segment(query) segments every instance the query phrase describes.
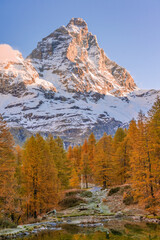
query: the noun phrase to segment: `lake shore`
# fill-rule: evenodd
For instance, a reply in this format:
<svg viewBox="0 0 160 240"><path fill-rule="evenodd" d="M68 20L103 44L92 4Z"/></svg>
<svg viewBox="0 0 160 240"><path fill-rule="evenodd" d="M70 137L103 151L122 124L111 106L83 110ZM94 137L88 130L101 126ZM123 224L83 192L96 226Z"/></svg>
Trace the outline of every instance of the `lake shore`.
<svg viewBox="0 0 160 240"><path fill-rule="evenodd" d="M4 229L0 230L0 239L5 239L26 236L32 234L36 234L42 231L51 230L53 231L62 229L64 225L73 225L82 228L89 228L100 229L101 231L105 231L104 225L111 226L109 227L115 228L115 226L120 226L120 229L123 225L123 223L138 224L148 223L155 224L160 224L160 219L157 218L150 215L147 215L145 211L141 209L135 204L127 206L122 203L122 195L120 191L109 196L108 195L109 190L101 190L101 188L96 187L89 190L83 191L75 190L77 191L71 191L67 193L67 204L68 202L68 198L71 200L76 197L78 199L83 197L83 203L80 203L75 206L62 209L58 211L53 210L37 220L40 222L35 223L22 225L18 225L17 228L12 228ZM127 187L121 187L121 191Z"/></svg>

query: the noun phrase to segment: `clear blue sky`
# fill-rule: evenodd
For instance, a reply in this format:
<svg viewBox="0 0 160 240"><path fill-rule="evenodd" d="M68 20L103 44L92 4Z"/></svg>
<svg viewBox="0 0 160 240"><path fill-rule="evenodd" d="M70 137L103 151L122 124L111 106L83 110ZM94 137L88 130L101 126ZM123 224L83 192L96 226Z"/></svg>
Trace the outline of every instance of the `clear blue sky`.
<svg viewBox="0 0 160 240"><path fill-rule="evenodd" d="M99 44L110 58L126 68L131 74L140 88L149 89L151 88L160 89L160 0L0 0L0 43L5 43L9 44L14 48L19 49L25 58L36 47L36 43L62 25L66 25L72 17L81 17L87 22L89 31L96 35Z"/></svg>

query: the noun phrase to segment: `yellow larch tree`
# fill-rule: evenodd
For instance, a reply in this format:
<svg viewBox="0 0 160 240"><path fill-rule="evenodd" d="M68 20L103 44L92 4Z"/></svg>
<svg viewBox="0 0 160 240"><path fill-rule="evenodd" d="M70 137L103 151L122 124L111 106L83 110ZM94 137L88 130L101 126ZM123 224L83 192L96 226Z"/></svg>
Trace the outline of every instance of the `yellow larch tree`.
<svg viewBox="0 0 160 240"><path fill-rule="evenodd" d="M52 135L49 135L47 139L47 143L49 147L50 151L52 155L52 158L55 164L57 170L59 182L59 190L67 188L69 184L70 172L70 163L68 160L66 151L64 150L63 143L62 139L58 137L59 138L54 139Z"/></svg>
<svg viewBox="0 0 160 240"><path fill-rule="evenodd" d="M57 172L55 166L49 147L45 140L37 133L36 137L32 136L26 143L24 147L22 168L23 176L24 195L26 199L26 211L27 217L34 216L32 217L37 218L37 215L42 213L48 211L55 206L58 200L57 184L58 182L57 176Z"/></svg>
<svg viewBox="0 0 160 240"><path fill-rule="evenodd" d="M91 171L92 176L93 175L94 163L94 159L95 151L96 141L95 137L93 133L91 133L88 139L88 159Z"/></svg>
<svg viewBox="0 0 160 240"><path fill-rule="evenodd" d="M114 176L113 168L112 155L113 154L112 149L112 138L109 134L109 137L105 132L103 136L96 145L94 160L94 176L95 182L101 185L105 189L107 188L105 187L112 185Z"/></svg>
<svg viewBox="0 0 160 240"><path fill-rule="evenodd" d="M17 190L17 186L15 178L15 172L16 164L14 154L14 142L11 134L10 133L6 123L3 119L1 115L0 118L0 210L9 217L13 220L14 220L14 216L16 211L17 205L17 200L18 202L16 191Z"/></svg>
<svg viewBox="0 0 160 240"><path fill-rule="evenodd" d="M81 162L80 167L81 165L81 178L84 178L85 186L87 188L88 188L88 184L89 176L91 173L90 164L89 166L88 150L88 144L87 140L85 140L83 145L82 147L81 158Z"/></svg>
<svg viewBox="0 0 160 240"><path fill-rule="evenodd" d="M116 176L115 181L116 184L124 184L126 181L128 177L129 161L129 146L128 148L126 133L127 135L127 130L121 129L123 128L118 128L113 139L113 159L115 175Z"/></svg>

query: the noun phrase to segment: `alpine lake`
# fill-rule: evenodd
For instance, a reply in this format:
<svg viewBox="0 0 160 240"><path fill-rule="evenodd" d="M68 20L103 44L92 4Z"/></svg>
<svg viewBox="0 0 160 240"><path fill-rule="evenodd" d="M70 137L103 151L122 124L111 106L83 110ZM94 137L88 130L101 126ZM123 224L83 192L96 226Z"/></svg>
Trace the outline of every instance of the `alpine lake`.
<svg viewBox="0 0 160 240"><path fill-rule="evenodd" d="M106 239L119 240L131 240L129 239L138 240L160 240L160 226L159 224L149 223L138 223L121 220L115 220L111 221L100 223L95 226L95 225L86 226L82 224L81 225L69 224L64 224L51 229L48 228L36 233L36 232L31 234L31 235L20 237L15 238L13 239L24 240L102 240Z"/></svg>

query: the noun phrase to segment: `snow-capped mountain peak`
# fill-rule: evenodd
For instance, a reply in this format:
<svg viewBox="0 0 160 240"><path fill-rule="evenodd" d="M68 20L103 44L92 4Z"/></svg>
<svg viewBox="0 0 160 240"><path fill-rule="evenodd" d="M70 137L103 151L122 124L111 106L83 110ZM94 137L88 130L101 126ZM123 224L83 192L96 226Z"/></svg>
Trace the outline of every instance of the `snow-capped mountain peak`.
<svg viewBox="0 0 160 240"><path fill-rule="evenodd" d="M138 89L133 79L127 70L108 58L102 49L99 47L96 36L89 32L86 22L80 18L72 18L66 27L62 26L49 35L38 42L37 46L25 60L19 51L15 51L9 46L0 45L0 112L9 125L13 129L13 133L23 142L26 136L24 133L27 129L31 133L42 132L45 136L50 132L55 136L61 136L65 141L73 143L81 143L92 131L98 139L106 132L113 135L118 127L126 127L132 118L136 118L139 111L142 110L145 114L150 109L160 91L152 90L142 90Z"/></svg>
<svg viewBox="0 0 160 240"><path fill-rule="evenodd" d="M81 18L72 18L66 27L69 32L77 32L77 33L81 31L82 30L88 32L88 27L86 22Z"/></svg>
<svg viewBox="0 0 160 240"><path fill-rule="evenodd" d="M92 35L88 30L86 22L80 18L72 18L66 27L63 26L56 30L47 37L43 38L41 42L39 42L37 46L28 57L31 61L33 65L41 76L54 84L59 91L63 89L69 92L91 92L103 94L110 94L114 96L123 96L132 91L137 87L134 81L130 74L123 68L118 65L107 57L102 49L98 45L96 36Z"/></svg>

